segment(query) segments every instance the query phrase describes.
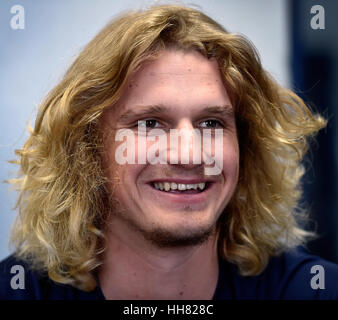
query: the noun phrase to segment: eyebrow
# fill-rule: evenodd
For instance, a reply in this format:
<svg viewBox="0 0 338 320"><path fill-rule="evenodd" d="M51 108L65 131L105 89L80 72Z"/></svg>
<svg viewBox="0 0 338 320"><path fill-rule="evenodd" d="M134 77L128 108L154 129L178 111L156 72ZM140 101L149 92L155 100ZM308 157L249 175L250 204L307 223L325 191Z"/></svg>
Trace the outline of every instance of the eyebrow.
<svg viewBox="0 0 338 320"><path fill-rule="evenodd" d="M169 108L163 105L150 105L148 106L141 106L136 109L138 110L128 110L123 113L120 117L120 120L125 121L127 121L132 118L139 117L147 116L157 114L169 113L169 112L171 108ZM234 115L234 111L231 105L227 105L219 106L215 105L217 106L207 106L201 109L201 113L206 114L215 114L226 117L232 116Z"/></svg>

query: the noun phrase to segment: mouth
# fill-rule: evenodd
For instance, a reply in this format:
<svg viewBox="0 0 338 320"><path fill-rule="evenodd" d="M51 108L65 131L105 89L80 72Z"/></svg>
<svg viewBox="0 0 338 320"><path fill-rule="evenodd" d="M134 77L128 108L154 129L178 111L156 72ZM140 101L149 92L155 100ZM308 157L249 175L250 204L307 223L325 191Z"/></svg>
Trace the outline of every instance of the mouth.
<svg viewBox="0 0 338 320"><path fill-rule="evenodd" d="M181 181L154 181L149 183L150 186L154 189L160 192L166 193L177 194L197 194L205 192L211 187L212 183L213 182L207 181L201 181L193 183L184 183Z"/></svg>
<svg viewBox="0 0 338 320"><path fill-rule="evenodd" d="M150 192L148 193L154 202L160 201L163 205L171 207L177 205L181 206L190 205L200 209L208 204L212 197L212 195L215 191L215 185L218 184L214 181L209 181L198 179L171 179L169 180L163 179L159 180L156 180L149 182L146 184Z"/></svg>

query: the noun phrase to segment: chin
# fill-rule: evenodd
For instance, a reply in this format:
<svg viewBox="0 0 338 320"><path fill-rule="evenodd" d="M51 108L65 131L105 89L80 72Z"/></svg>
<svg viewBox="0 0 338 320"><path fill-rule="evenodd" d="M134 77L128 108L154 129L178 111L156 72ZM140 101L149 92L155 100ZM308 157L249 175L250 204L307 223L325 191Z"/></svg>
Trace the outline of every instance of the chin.
<svg viewBox="0 0 338 320"><path fill-rule="evenodd" d="M149 241L154 245L161 248L174 248L199 245L206 242L213 233L214 229L214 226L201 228L200 226L198 230L194 230L183 228L186 230L177 231L179 230L169 230L162 228L157 228L151 231L142 231L144 238Z"/></svg>

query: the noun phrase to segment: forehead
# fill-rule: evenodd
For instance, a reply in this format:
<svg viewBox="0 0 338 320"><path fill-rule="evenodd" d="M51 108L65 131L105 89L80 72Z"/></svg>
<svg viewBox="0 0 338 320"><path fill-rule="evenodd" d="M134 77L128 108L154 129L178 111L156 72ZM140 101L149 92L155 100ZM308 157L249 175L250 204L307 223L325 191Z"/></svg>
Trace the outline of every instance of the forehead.
<svg viewBox="0 0 338 320"><path fill-rule="evenodd" d="M222 82L221 75L216 59L208 59L198 52L193 50L187 51L176 50L170 49L172 50L164 50L160 52L158 57L154 60L145 62L137 72L132 75L129 81L129 88L136 84L140 85L145 84L149 81L153 84L161 84L162 80L170 83L170 80L175 81L176 86L178 86L180 82L189 81L200 82L203 84L210 85L210 81L218 82Z"/></svg>
<svg viewBox="0 0 338 320"><path fill-rule="evenodd" d="M228 95L224 86L218 64L215 59L208 59L196 51L163 50L155 60L145 62L138 71L131 76L119 101L115 107L115 112L123 112L127 110L132 110L143 105L162 105L177 111L198 109L206 106L227 105L231 105Z"/></svg>
<svg viewBox="0 0 338 320"><path fill-rule="evenodd" d="M139 71L135 75L136 78L144 73L148 72L154 72L157 74L166 73L181 74L185 74L187 71L191 74L198 73L213 74L218 68L218 64L215 58L208 59L200 53L195 50L166 49L159 52L156 59L144 62L142 66Z"/></svg>

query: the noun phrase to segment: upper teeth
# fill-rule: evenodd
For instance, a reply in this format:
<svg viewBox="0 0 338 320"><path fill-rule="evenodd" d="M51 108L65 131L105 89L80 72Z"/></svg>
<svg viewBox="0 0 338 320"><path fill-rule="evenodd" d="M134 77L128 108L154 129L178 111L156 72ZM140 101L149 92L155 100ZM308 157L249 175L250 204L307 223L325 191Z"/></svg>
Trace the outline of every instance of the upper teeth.
<svg viewBox="0 0 338 320"><path fill-rule="evenodd" d="M156 189L159 190L163 190L167 191L172 190L186 190L193 189L197 190L198 187L201 191L202 190L205 188L205 183L191 184L186 184L171 182L158 182L153 184Z"/></svg>

